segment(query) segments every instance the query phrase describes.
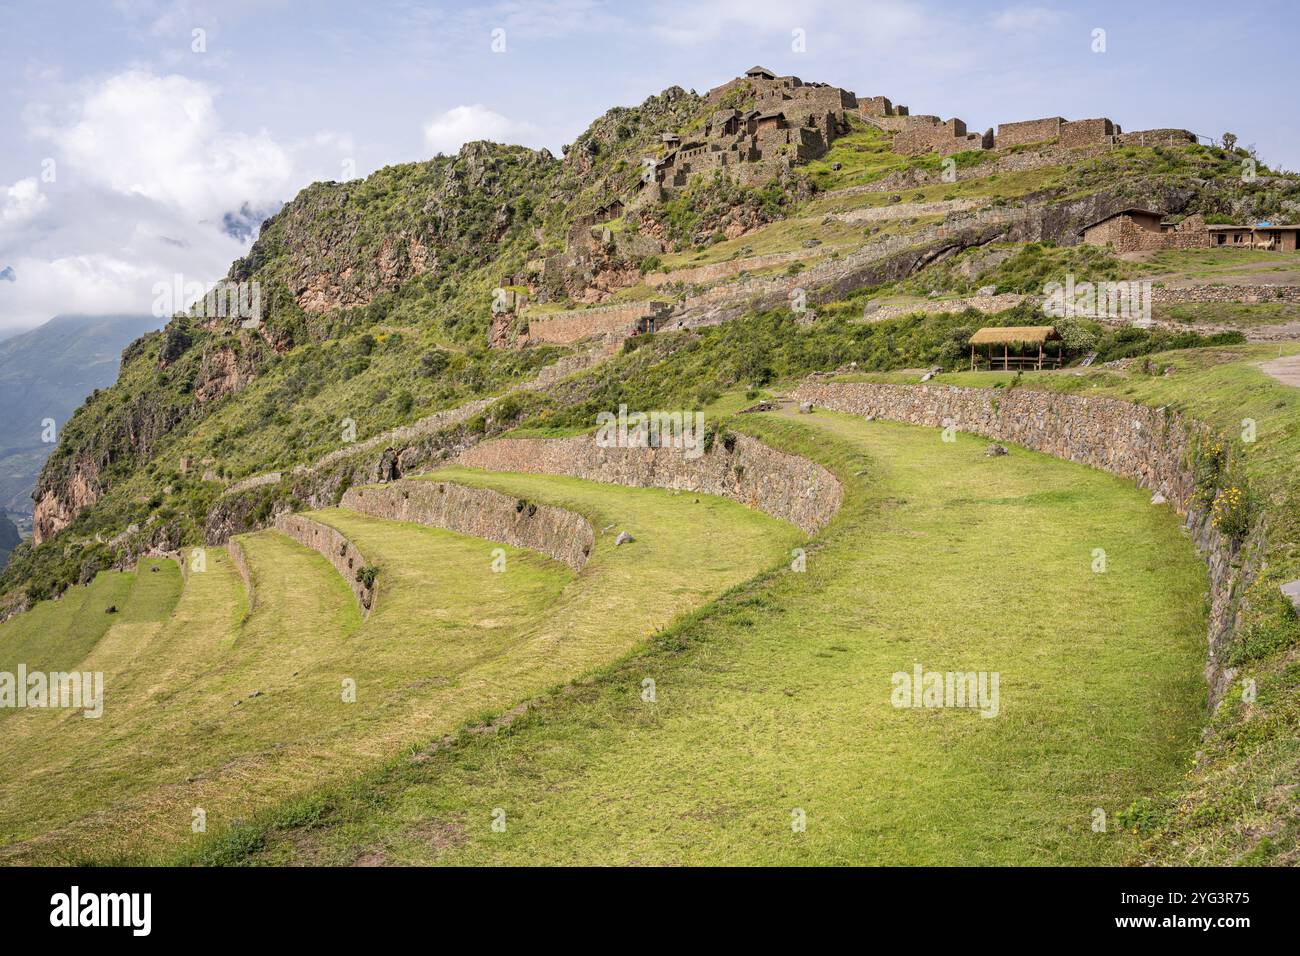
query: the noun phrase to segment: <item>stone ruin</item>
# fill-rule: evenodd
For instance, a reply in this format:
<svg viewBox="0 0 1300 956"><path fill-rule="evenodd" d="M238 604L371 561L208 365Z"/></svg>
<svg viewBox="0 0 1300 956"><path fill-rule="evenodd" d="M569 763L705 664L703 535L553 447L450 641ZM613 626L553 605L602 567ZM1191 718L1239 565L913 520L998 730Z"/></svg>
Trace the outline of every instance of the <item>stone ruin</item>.
<svg viewBox="0 0 1300 956"><path fill-rule="evenodd" d="M971 149L1005 149L1032 144L1053 144L1068 148L1098 145L1176 145L1196 141L1196 136L1187 130L1175 129L1147 130L1128 134L1123 133L1120 125L1105 117L1070 121L1058 116L999 124L995 132L992 127L981 135L968 132L964 121L955 117L945 122L932 115L912 115L906 106L893 104L886 96L858 98L857 110L860 118L874 126L895 133L893 150L901 155L918 155L932 151L944 155Z"/></svg>
<svg viewBox="0 0 1300 956"><path fill-rule="evenodd" d="M833 139L849 131L847 114L858 107L854 93L827 84L806 83L796 76L779 77L765 68L757 67L709 92L705 101L718 106L700 131L664 135L665 155L655 163L653 180L642 190L643 200L658 200L685 186L697 174L721 170L745 184L765 181L797 164L818 158L828 150ZM742 89L753 98L746 100L744 110L723 105L729 94Z"/></svg>
<svg viewBox="0 0 1300 956"><path fill-rule="evenodd" d="M1172 145L1196 141L1195 135L1186 130L1164 129L1125 134L1119 125L1104 117L1070 121L1058 116L1005 123L980 133L969 132L965 120L913 113L882 95L858 97L851 91L821 83L807 83L796 76L780 76L758 65L708 92L706 102L717 108L700 130L663 134L664 155L654 163L654 177L642 186L635 202L656 201L670 196L700 173L722 170L743 184L765 182L783 170L823 156L835 138L848 132L850 115L894 135L893 150L901 155L950 154L964 151L1004 149L1031 144L1052 144L1067 148L1102 145Z"/></svg>

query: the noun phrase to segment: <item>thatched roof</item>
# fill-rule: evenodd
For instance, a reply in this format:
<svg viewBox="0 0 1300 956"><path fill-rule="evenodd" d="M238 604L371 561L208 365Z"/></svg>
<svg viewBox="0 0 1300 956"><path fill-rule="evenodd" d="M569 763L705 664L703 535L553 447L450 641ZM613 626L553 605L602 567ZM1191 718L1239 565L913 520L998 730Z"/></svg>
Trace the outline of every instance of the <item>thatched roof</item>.
<svg viewBox="0 0 1300 956"><path fill-rule="evenodd" d="M999 344L1040 344L1050 341L1060 340L1061 337L1053 326L1030 326L1026 327L989 327L981 328L970 337L970 345Z"/></svg>

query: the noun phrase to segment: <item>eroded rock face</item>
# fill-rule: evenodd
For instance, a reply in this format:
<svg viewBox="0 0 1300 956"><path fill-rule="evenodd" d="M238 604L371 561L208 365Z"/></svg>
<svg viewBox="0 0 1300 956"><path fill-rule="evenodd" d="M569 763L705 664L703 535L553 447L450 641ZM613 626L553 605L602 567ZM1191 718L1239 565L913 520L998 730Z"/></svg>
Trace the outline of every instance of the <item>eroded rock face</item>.
<svg viewBox="0 0 1300 956"><path fill-rule="evenodd" d="M199 379L195 387L195 398L201 404L209 403L240 390L256 378L256 368L251 360L240 356L233 346L226 345L205 354Z"/></svg>
<svg viewBox="0 0 1300 956"><path fill-rule="evenodd" d="M99 465L94 459L83 455L76 458L65 478L56 485L39 485L34 497L33 542L39 544L53 536L71 523L80 512L97 501L101 492L99 481Z"/></svg>

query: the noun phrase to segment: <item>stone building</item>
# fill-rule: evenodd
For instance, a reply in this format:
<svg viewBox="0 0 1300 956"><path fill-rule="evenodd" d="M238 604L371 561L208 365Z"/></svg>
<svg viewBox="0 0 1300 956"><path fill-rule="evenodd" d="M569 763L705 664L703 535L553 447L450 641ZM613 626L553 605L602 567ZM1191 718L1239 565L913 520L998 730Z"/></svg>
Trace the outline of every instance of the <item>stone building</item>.
<svg viewBox="0 0 1300 956"><path fill-rule="evenodd" d="M968 150L989 149L993 148L994 134L991 128L981 135L968 133L965 122L956 118L941 123L937 116L920 115L906 117L907 124L896 133L893 143L894 152L904 155L916 155L931 152L947 155Z"/></svg>
<svg viewBox="0 0 1300 956"><path fill-rule="evenodd" d="M1119 253L1154 250L1222 247L1263 249L1273 251L1297 251L1300 226L1261 224L1253 227L1242 225L1207 225L1202 215L1192 215L1176 223L1166 222L1158 212L1137 208L1118 211L1085 226L1082 232L1083 242L1090 245L1109 246Z"/></svg>
<svg viewBox="0 0 1300 956"><path fill-rule="evenodd" d="M1115 212L1085 226L1081 232L1084 244L1103 246L1108 245L1119 251L1127 251L1131 248L1139 248L1147 240L1146 235L1159 235L1161 231L1162 215L1149 209L1131 208Z"/></svg>
<svg viewBox="0 0 1300 956"><path fill-rule="evenodd" d="M662 138L667 151L655 164L653 181L644 186L640 201L660 199L685 186L696 174L721 171L745 184L764 181L795 165L823 156L834 139L848 131L847 113L856 110L859 102L852 92L822 83L805 83L795 76L779 77L764 67L754 67L742 75L710 91L705 100L719 105L696 134L669 134ZM739 97L746 109L720 106L730 92L740 90L746 95Z"/></svg>
<svg viewBox="0 0 1300 956"><path fill-rule="evenodd" d="M1183 129L1159 129L1124 133L1119 125L1104 117L1070 121L1058 116L1000 124L995 137L995 148L1003 149L1035 143L1053 142L1065 147L1100 145L1171 146L1197 142L1195 134Z"/></svg>

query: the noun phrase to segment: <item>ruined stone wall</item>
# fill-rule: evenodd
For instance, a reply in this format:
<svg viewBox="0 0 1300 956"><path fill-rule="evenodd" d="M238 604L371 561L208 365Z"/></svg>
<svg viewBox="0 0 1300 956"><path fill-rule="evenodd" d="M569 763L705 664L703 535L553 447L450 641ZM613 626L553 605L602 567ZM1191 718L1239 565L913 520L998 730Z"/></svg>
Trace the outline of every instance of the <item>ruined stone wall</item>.
<svg viewBox="0 0 1300 956"><path fill-rule="evenodd" d="M358 571L369 564L360 550L335 528L300 514L281 514L276 519L274 527L279 532L323 555L335 568L354 593L363 617L368 616L373 607L377 586L368 588L357 578Z"/></svg>
<svg viewBox="0 0 1300 956"><path fill-rule="evenodd" d="M620 335L629 333L641 319L665 313L666 303L639 301L567 311L535 314L524 312L528 322L528 341L567 344L594 335L611 333Z"/></svg>
<svg viewBox="0 0 1300 956"><path fill-rule="evenodd" d="M746 272L752 272L797 261L819 257L826 254L823 250L814 248L794 250L735 259L661 273L653 273L645 277L646 284L656 288L675 283L696 284L714 282Z"/></svg>
<svg viewBox="0 0 1300 956"><path fill-rule="evenodd" d="M1098 118L1065 122L1060 128L1060 145L1070 147L1111 142L1111 138L1118 132L1118 128L1108 118Z"/></svg>
<svg viewBox="0 0 1300 956"><path fill-rule="evenodd" d="M863 116L878 117L892 116L894 112L892 103L887 97L881 96L859 97L858 102L858 109Z"/></svg>
<svg viewBox="0 0 1300 956"><path fill-rule="evenodd" d="M843 492L839 481L824 468L804 458L779 452L748 436L736 435L731 439L714 441L712 449L692 460L679 448L601 448L592 435L563 439L501 439L472 447L455 459L457 464L499 471L564 475L634 487L656 487L723 496L792 523L811 535L826 524L838 509Z"/></svg>
<svg viewBox="0 0 1300 956"><path fill-rule="evenodd" d="M344 495L340 506L353 511L386 519L419 523L543 553L578 571L585 565L595 543L595 531L586 517L562 508L524 501L491 489L475 488L448 482L417 480L351 489Z"/></svg>
<svg viewBox="0 0 1300 956"><path fill-rule="evenodd" d="M997 128L995 143L998 149L1055 139L1060 136L1062 123L1066 122L1061 116L1000 124Z"/></svg>
<svg viewBox="0 0 1300 956"><path fill-rule="evenodd" d="M964 121L952 120L946 124L940 123L937 117L910 117L913 121L895 135L893 143L894 152L904 155L915 155L931 152L937 152L945 155L971 148L978 148L978 142L973 145L967 139Z"/></svg>
<svg viewBox="0 0 1300 956"><path fill-rule="evenodd" d="M1187 130L1171 129L1155 129L1123 133L1117 136L1117 141L1123 145L1152 146L1176 146L1196 142L1196 135Z"/></svg>
<svg viewBox="0 0 1300 956"><path fill-rule="evenodd" d="M795 400L838 411L937 428L949 426L998 441L1009 442L1118 475L1163 495L1185 520L1185 524L1210 571L1211 601L1206 672L1212 705L1218 701L1234 676L1221 657L1240 621L1240 599L1254 577L1256 561L1250 556L1264 553L1259 534L1244 549L1216 529L1194 499L1193 443L1204 427L1174 411L1107 398L1086 397L1023 389L1014 390L856 383L804 383L794 393Z"/></svg>

